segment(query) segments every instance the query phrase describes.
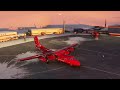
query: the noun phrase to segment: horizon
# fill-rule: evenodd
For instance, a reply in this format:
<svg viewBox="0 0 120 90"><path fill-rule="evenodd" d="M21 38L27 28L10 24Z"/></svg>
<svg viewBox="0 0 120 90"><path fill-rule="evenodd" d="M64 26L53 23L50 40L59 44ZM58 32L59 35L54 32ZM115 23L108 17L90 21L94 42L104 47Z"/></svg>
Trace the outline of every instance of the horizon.
<svg viewBox="0 0 120 90"><path fill-rule="evenodd" d="M39 27L43 27L47 25L59 25L63 24L63 21L65 21L65 24L81 24L93 26L104 26L105 19L107 21L107 25L111 25L118 24L120 23L120 18L119 14L120 16L120 11L0 11L0 21L1 19L2 23L0 23L0 28L9 28L26 27L35 27L33 26Z"/></svg>
<svg viewBox="0 0 120 90"><path fill-rule="evenodd" d="M5 27L5 28L0 27L0 30L5 29L13 30L17 30L18 28L22 28L26 27L27 28L33 27L35 26L22 26L24 27L18 26L20 27L17 27L13 29ZM43 28L49 26L49 25L52 26L56 25L57 27L57 25L60 26L58 25L62 26L64 24L51 24L47 25L43 27L35 27L36 28ZM92 25L82 24L65 24L68 25L79 25L92 26ZM108 25L111 26L120 26L120 24L111 24L113 25ZM101 25L94 25L95 26L99 26ZM103 26L103 27L104 27L105 26ZM50 26L50 28L51 28L51 27ZM54 28L54 27L53 26L53 28ZM101 26L101 27L102 27L102 26Z"/></svg>

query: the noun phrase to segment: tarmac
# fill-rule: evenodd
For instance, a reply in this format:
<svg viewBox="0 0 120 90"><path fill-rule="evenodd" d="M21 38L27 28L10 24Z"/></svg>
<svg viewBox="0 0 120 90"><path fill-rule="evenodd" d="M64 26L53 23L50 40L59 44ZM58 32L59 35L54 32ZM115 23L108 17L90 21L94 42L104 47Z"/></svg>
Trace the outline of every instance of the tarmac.
<svg viewBox="0 0 120 90"><path fill-rule="evenodd" d="M54 49L56 50L65 47L70 46L63 41L67 41L69 37L80 37L88 39L91 39L87 41L80 41L80 44L76 47L75 51L70 54L76 57L75 58L81 62L81 66L79 67L72 67L66 64L56 61L52 61L48 64L42 62L38 60L38 62L33 62L28 64L24 64L24 62L22 62L22 68L27 68L27 69L29 72L26 76L21 79L120 79L120 46L120 37L113 37L106 35L101 35L99 39L100 40L95 40L91 35L73 34L75 35L71 35L56 37L41 39L40 42L46 47L50 49ZM29 51L31 52L35 52L40 53L35 49L34 44L34 42L32 41L24 43L23 43L6 47L4 47L0 48L0 63L7 62L8 62L14 59L17 55L22 54L23 54ZM19 64L16 64L16 66L19 66Z"/></svg>

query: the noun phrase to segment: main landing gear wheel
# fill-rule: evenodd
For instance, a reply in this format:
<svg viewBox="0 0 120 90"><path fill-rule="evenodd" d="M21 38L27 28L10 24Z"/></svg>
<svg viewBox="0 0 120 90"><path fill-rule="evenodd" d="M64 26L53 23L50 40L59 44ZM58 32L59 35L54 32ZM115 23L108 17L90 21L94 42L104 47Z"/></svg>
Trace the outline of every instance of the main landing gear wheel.
<svg viewBox="0 0 120 90"><path fill-rule="evenodd" d="M49 60L47 60L46 63L49 64Z"/></svg>
<svg viewBox="0 0 120 90"><path fill-rule="evenodd" d="M70 64L71 67L74 65Z"/></svg>

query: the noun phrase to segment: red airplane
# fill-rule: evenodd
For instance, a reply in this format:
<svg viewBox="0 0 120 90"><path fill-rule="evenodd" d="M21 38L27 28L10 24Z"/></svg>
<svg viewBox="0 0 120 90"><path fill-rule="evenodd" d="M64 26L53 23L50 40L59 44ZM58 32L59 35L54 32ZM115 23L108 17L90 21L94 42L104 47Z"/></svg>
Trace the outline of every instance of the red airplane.
<svg viewBox="0 0 120 90"><path fill-rule="evenodd" d="M42 54L32 56L20 59L17 61L23 61L30 60L36 58L37 58L42 61L45 62L49 63L47 62L55 60L71 65L72 66L80 66L80 62L73 57L75 56L71 56L69 55L73 50L74 52L74 47L78 44L73 44L70 46L64 48L56 51L51 51L53 50L48 49L42 45L40 43L37 36L34 36L34 41L36 48L37 49L43 52L42 53Z"/></svg>

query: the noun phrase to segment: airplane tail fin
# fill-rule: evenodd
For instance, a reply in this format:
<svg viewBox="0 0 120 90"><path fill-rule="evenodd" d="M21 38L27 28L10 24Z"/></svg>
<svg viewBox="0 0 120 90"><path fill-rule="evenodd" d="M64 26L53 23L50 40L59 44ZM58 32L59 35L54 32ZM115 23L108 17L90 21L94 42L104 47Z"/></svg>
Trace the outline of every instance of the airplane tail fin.
<svg viewBox="0 0 120 90"><path fill-rule="evenodd" d="M34 40L36 48L40 47L40 43L37 36L34 36Z"/></svg>
<svg viewBox="0 0 120 90"><path fill-rule="evenodd" d="M37 36L34 36L34 40L36 48L43 51L44 53L48 51L50 51L50 50L46 48L42 45L40 43Z"/></svg>

